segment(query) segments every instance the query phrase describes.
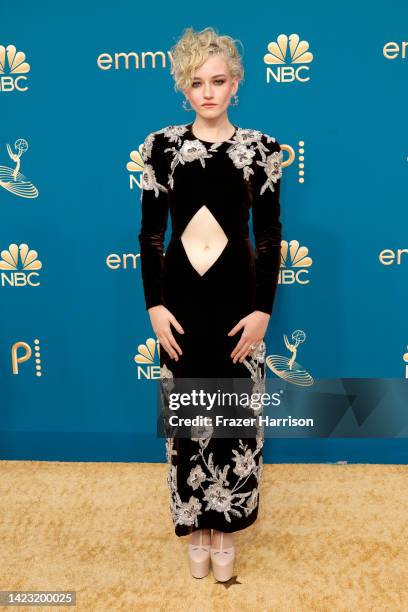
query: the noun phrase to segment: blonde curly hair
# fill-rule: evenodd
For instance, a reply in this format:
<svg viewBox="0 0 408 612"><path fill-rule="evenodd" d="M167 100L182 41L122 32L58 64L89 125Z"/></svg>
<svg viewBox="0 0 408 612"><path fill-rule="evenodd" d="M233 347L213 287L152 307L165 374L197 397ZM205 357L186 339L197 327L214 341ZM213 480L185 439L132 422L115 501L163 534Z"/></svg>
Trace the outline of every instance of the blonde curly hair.
<svg viewBox="0 0 408 612"><path fill-rule="evenodd" d="M171 54L173 59L170 73L174 76L175 83L174 88L181 91L191 87L194 77L194 72L198 68L207 60L210 55L222 55L226 61L232 78L237 77L241 81L244 76L244 69L242 63L241 57L235 44L235 40L227 35L220 35L211 27L207 27L200 31L195 31L192 27L188 27L184 31L181 37L171 50Z"/></svg>

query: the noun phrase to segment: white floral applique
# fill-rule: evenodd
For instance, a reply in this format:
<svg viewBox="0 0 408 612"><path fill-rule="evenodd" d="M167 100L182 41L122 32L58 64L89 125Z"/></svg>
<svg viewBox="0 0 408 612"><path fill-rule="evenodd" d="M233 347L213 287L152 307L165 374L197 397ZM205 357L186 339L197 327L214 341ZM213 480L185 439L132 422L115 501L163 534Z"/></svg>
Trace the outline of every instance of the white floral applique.
<svg viewBox="0 0 408 612"><path fill-rule="evenodd" d="M203 471L201 465L196 465L191 471L189 476L187 480L188 485L194 489L192 490L195 490L200 486L202 482L206 480L206 475Z"/></svg>
<svg viewBox="0 0 408 612"><path fill-rule="evenodd" d="M262 141L263 133L258 130L238 128L233 138L234 143L226 150L232 160L236 168L243 170L243 175L245 180L249 180L250 176L254 174L253 163L255 157L258 153L264 158L264 151L268 150ZM266 135L265 135L268 142L275 141L275 139Z"/></svg>
<svg viewBox="0 0 408 612"><path fill-rule="evenodd" d="M262 132L258 130L250 129L239 128L236 134L236 140L241 144L248 146L254 146L254 142L257 147L261 142L262 136Z"/></svg>
<svg viewBox="0 0 408 612"><path fill-rule="evenodd" d="M173 158L170 166L171 170L168 181L171 189L174 189L174 181L173 174L175 169L179 163L183 164L197 160L199 160L202 166L205 167L205 159L213 156L207 153L207 149L201 141L196 139L194 140L185 140L180 148L174 147L169 147L165 149L165 152L170 151L173 153Z"/></svg>
<svg viewBox="0 0 408 612"><path fill-rule="evenodd" d="M155 139L156 134L157 133L153 132L149 134L148 134L143 143L141 151L141 156L143 161L147 163L150 158L152 153L153 143Z"/></svg>
<svg viewBox="0 0 408 612"><path fill-rule="evenodd" d="M205 169L205 160L213 157L212 153L216 153L221 145L227 142L234 146L239 144L234 137L226 141L211 144L211 146L206 146L200 139L188 139L183 141L182 136L186 133L190 133L187 123L182 125L170 126L163 131L170 142L175 142L176 146L166 148L165 152L169 151L174 155L170 166L171 170L168 176L169 187L174 190L174 179L173 174L175 169L179 163L183 164L198 160Z"/></svg>
<svg viewBox="0 0 408 612"><path fill-rule="evenodd" d="M160 369L160 392L163 416L165 423L166 431L167 435L166 440L166 454L167 462L170 463L173 455L177 455L177 452L174 448L174 436L169 435L172 433L171 428L168 427L169 409L169 399L170 393L175 386L173 372L164 364Z"/></svg>
<svg viewBox="0 0 408 612"><path fill-rule="evenodd" d="M203 492L203 501L207 502L205 510L214 510L223 513L227 521L231 522L231 514L238 517L242 517L241 509L247 517L256 508L257 488L247 492L238 492L240 488L244 486L250 476L254 475L258 484L262 467L262 455L257 465L255 458L260 452L262 445L258 442L254 452L239 440L239 448L244 452L240 453L233 448L234 457L230 458L237 463L232 471L239 477L231 489L227 476L232 464L227 463L222 470L218 465L214 467L213 452L210 452L208 458L205 457L204 452L209 444L210 438L205 440L201 439L192 440L199 443L199 452L191 457L189 461L197 461L200 456L208 474L204 471L201 465L197 465L191 469L187 484L194 490L201 488ZM204 487L203 483L211 483ZM249 500L245 501L249 496Z"/></svg>
<svg viewBox="0 0 408 612"><path fill-rule="evenodd" d="M212 153L216 153L223 144L227 143L230 145L226 151L237 169L242 169L245 180L248 180L251 175L254 174L253 161L258 151L264 160L265 156L265 151L269 151L262 141L263 134L258 130L238 128L234 134L230 139L209 145L204 144L200 139L183 139L184 133L190 133L187 123L180 125L172 125L159 130L174 146L165 148L164 151L172 153L173 157L170 166L170 172L168 176L168 184L170 189L174 189L174 171L179 163L183 164L198 160L205 169L205 159L213 157ZM275 142L275 138L265 135L267 142Z"/></svg>
<svg viewBox="0 0 408 612"><path fill-rule="evenodd" d="M153 132L147 136L143 144L141 156L143 161L143 170L141 182L141 201L143 196L143 190L154 190L155 197L159 196L160 191L166 193L168 192L167 187L159 183L157 180L153 165L149 161L151 158L154 140L158 132Z"/></svg>
<svg viewBox="0 0 408 612"><path fill-rule="evenodd" d="M254 149L243 144L238 144L229 150L228 154L232 160L236 168L243 170L244 179L248 180L250 176L254 171L251 166L252 166L253 159L256 154Z"/></svg>
<svg viewBox="0 0 408 612"><path fill-rule="evenodd" d="M222 469L218 466L214 466L212 451L206 459L204 453L211 441L211 436L204 438L190 438L194 442L198 442L200 447L198 453L190 457L190 461L196 463L191 469L187 481L188 486L192 489L192 493L187 503L182 501L178 491L177 477L178 473L177 466L173 462L173 457L177 456L177 451L174 447L174 437L166 437L166 457L168 464L167 482L170 494L170 510L174 524L190 526L195 525L198 529L198 516L203 514L203 503L206 502L205 510L215 510L223 513L227 521L231 523L231 515L239 517L250 515L258 505L258 491L255 487L251 491L243 492L239 491L253 474L259 486L263 465L262 456L260 452L264 441L257 436L257 444L254 452L239 439L239 450L233 449L233 458ZM163 395L162 399L168 402L168 394L174 386L174 377L172 371L164 364L160 369ZM227 477L231 467L234 474L238 477L234 486L230 487L230 483ZM193 493L199 489L203 491L202 503ZM257 363L262 357L262 349L258 355ZM197 462L199 458L203 459L202 464ZM258 463L254 458L259 454ZM236 465L232 468L234 461Z"/></svg>
<svg viewBox="0 0 408 612"><path fill-rule="evenodd" d="M168 189L163 185L159 183L156 178L154 169L152 165L147 163L144 163L142 178L142 190L154 190L155 197L158 197L160 191L167 193Z"/></svg>
<svg viewBox="0 0 408 612"><path fill-rule="evenodd" d="M167 391L167 395L174 387L174 376L172 371L167 367L165 363L164 362L162 367L160 367L160 371L161 387L165 389Z"/></svg>
<svg viewBox="0 0 408 612"><path fill-rule="evenodd" d="M167 126L159 131L171 142L175 142L178 144L182 144L182 137L188 130L187 126L183 124L181 125L171 125Z"/></svg>
<svg viewBox="0 0 408 612"><path fill-rule="evenodd" d="M198 515L202 513L201 510L202 505L199 499L192 495L187 502L183 502L178 492L177 479L177 467L173 462L173 457L177 455L177 451L174 447L174 437L166 437L165 443L166 451L166 459L168 464L167 481L170 497L170 502L169 506L174 524L186 525L190 526L194 524L198 528ZM166 407L168 404L168 397L170 392L174 386L174 378L173 373L165 364L160 368L161 378L161 387L162 401L164 401Z"/></svg>
<svg viewBox="0 0 408 612"><path fill-rule="evenodd" d="M201 511L202 505L199 499L193 495L191 495L187 503L182 501L177 489L177 470L176 466L171 464L169 467L167 480L170 493L170 510L174 524L187 525L187 526L194 525L198 528L198 523L197 516L203 513Z"/></svg>
<svg viewBox="0 0 408 612"><path fill-rule="evenodd" d="M182 501L177 489L177 467L170 463L168 469L167 481L170 494L170 510L174 524L187 525L187 526L194 525L198 528L198 523L197 516L203 513L201 511L202 505L199 499L193 495L191 495L187 503Z"/></svg>
<svg viewBox="0 0 408 612"><path fill-rule="evenodd" d="M255 384L257 384L264 381L265 373L264 362L265 364L266 346L265 341L261 340L257 347L244 358L243 363L248 369L251 375L251 378Z"/></svg>
<svg viewBox="0 0 408 612"><path fill-rule="evenodd" d="M175 466L171 466L171 471L169 472L168 481L171 492L171 498L170 508L173 521L175 525L185 525L190 526L194 524L198 528L198 515L202 514L201 510L202 505L199 499L192 495L190 497L188 502L184 502L183 503L177 490L177 485L175 479L173 482L173 474L176 470Z"/></svg>
<svg viewBox="0 0 408 612"><path fill-rule="evenodd" d="M281 166L283 158L283 154L282 150L275 151L269 155L265 154L264 150L262 150L262 161L257 160L256 163L264 168L266 179L260 190L260 194L261 196L268 187L269 187L273 193L275 190L274 186L281 177L282 175L282 170ZM267 149L268 153L270 151Z"/></svg>
<svg viewBox="0 0 408 612"><path fill-rule="evenodd" d="M265 391L265 382L266 374L265 365L266 345L264 340L262 340L257 347L243 360L243 364L249 369L253 383L251 393L249 408L251 409L253 415L259 418L263 415L263 408L260 403L259 399ZM257 419L256 424L257 433L256 437L258 444L264 445L264 425L259 423Z"/></svg>
<svg viewBox="0 0 408 612"><path fill-rule="evenodd" d="M233 472L242 478L247 477L253 471L256 464L252 453L250 449L246 450L245 454L240 454L233 448L233 452L235 456L232 460L236 462Z"/></svg>
<svg viewBox="0 0 408 612"><path fill-rule="evenodd" d="M245 515L248 516L256 507L258 503L258 499L259 495L258 490L256 487L255 489L253 489L250 497L248 498L246 506L244 508Z"/></svg>

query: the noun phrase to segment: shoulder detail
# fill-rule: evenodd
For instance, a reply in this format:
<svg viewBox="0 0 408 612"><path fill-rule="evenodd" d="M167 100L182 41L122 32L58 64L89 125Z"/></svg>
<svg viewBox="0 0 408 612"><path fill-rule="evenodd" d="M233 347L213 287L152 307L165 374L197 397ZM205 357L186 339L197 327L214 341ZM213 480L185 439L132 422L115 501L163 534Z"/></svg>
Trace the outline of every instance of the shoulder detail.
<svg viewBox="0 0 408 612"><path fill-rule="evenodd" d="M177 125L170 124L172 125L167 125L157 130L150 132L146 138L149 141L154 141L155 139L163 145L167 145L170 143L182 144L182 138L188 131L187 124L175 124Z"/></svg>
<svg viewBox="0 0 408 612"><path fill-rule="evenodd" d="M144 139L141 149L141 155L143 162L147 162L151 156L152 155L152 151L153 145L155 138L155 133L153 132L149 132Z"/></svg>
<svg viewBox="0 0 408 612"><path fill-rule="evenodd" d="M281 148L279 143L275 137L270 135L267 133L262 133L262 139L268 147L268 149L272 150L273 151L279 151Z"/></svg>

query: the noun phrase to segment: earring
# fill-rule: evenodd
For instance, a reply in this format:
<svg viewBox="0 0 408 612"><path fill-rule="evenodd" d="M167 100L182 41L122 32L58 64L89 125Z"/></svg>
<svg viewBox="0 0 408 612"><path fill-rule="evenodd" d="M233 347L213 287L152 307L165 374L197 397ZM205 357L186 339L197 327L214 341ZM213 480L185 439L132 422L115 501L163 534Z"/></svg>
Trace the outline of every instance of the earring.
<svg viewBox="0 0 408 612"><path fill-rule="evenodd" d="M193 110L190 104L190 108L187 107L187 101L185 98L182 103L182 105L184 109L184 110L188 111Z"/></svg>
<svg viewBox="0 0 408 612"><path fill-rule="evenodd" d="M238 102L238 96L236 93L234 96L234 102L231 102L231 106L237 106Z"/></svg>

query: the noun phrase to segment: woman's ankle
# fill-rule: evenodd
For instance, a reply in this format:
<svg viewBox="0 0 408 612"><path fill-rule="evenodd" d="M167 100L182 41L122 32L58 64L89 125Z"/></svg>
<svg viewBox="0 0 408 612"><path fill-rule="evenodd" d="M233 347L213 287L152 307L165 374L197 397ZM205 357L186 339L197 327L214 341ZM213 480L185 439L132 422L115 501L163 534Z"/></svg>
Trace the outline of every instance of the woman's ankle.
<svg viewBox="0 0 408 612"><path fill-rule="evenodd" d="M190 535L190 543L195 544L199 544L200 542L200 532L202 532L202 541L203 545L207 545L211 543L211 530L209 529L198 529L193 531Z"/></svg>
<svg viewBox="0 0 408 612"><path fill-rule="evenodd" d="M234 545L233 537L233 533L218 531L220 530L213 529L213 531L211 539L211 543L213 547L217 548L221 548L221 535L223 532L223 548L230 547Z"/></svg>

